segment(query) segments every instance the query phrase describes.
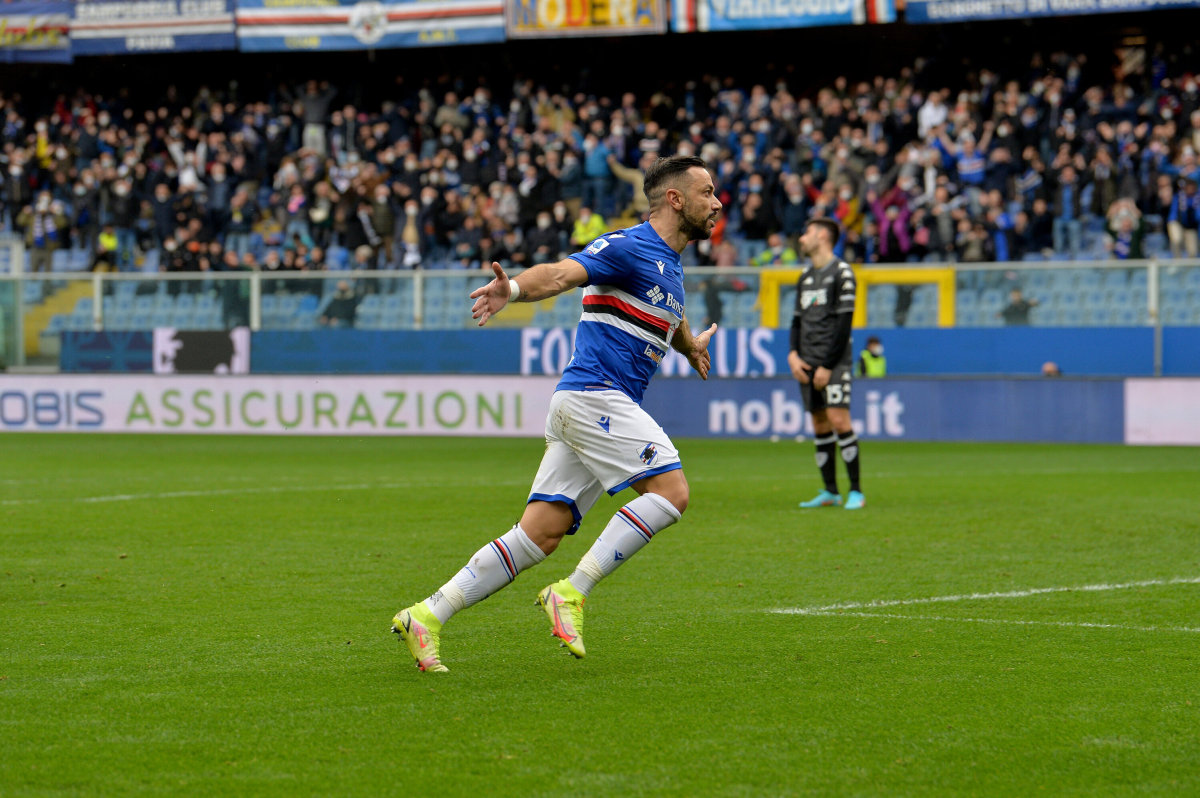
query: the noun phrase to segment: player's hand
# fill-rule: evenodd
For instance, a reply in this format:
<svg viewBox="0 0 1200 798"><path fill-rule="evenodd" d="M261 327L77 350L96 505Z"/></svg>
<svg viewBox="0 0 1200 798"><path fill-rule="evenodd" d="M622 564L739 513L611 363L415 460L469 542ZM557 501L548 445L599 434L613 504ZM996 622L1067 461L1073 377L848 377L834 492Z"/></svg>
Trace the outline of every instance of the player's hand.
<svg viewBox="0 0 1200 798"><path fill-rule="evenodd" d="M793 377L798 380L801 384L807 384L809 381L808 373L810 369L809 365L793 350L788 353L788 364Z"/></svg>
<svg viewBox="0 0 1200 798"><path fill-rule="evenodd" d="M499 312L508 303L510 296L510 288L509 279L499 263L493 262L492 267L496 277L485 286L476 289L468 296L475 300L472 310L472 318L478 320L478 326L484 326L490 318Z"/></svg>
<svg viewBox="0 0 1200 798"><path fill-rule="evenodd" d="M706 380L710 371L711 359L708 350L708 344L718 325L714 322L707 330L693 337L693 345L688 357L689 362L702 379Z"/></svg>
<svg viewBox="0 0 1200 798"><path fill-rule="evenodd" d="M814 389L820 391L825 389L829 382L832 375L831 370L823 366L817 368L813 377L812 381Z"/></svg>

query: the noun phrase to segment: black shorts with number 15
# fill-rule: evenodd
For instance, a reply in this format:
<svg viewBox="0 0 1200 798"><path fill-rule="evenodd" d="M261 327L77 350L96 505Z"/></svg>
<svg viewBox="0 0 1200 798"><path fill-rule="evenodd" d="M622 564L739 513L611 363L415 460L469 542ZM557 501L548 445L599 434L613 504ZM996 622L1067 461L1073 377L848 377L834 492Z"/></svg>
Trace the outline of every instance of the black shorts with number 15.
<svg viewBox="0 0 1200 798"><path fill-rule="evenodd" d="M832 371L830 381L824 390L818 391L813 388L811 381L814 372L809 371L810 383L800 383L800 391L806 410L811 413L830 407L849 409L851 400L851 385L852 369L850 365L840 365Z"/></svg>

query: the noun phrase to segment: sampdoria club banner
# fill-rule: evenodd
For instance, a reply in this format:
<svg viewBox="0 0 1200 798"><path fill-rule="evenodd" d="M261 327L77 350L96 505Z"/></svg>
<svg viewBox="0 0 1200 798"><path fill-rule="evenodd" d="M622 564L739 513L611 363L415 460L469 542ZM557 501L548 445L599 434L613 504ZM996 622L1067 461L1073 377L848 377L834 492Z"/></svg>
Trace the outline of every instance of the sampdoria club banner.
<svg viewBox="0 0 1200 798"><path fill-rule="evenodd" d="M665 0L506 0L507 34L509 38L565 37L598 35L609 36L665 33L667 28L667 12Z"/></svg>
<svg viewBox="0 0 1200 798"><path fill-rule="evenodd" d="M235 49L237 45L234 22L234 0L89 0L75 4L71 30L71 46L75 55L127 54L145 52L210 51Z"/></svg>
<svg viewBox="0 0 1200 798"><path fill-rule="evenodd" d="M0 63L38 62L43 63L70 63L72 59L69 32L72 4L68 2L0 2Z"/></svg>
<svg viewBox="0 0 1200 798"><path fill-rule="evenodd" d="M904 17L908 23L934 23L982 20L1017 19L1032 17L1059 16L1110 13L1130 13L1200 6L1200 0L908 0Z"/></svg>
<svg viewBox="0 0 1200 798"><path fill-rule="evenodd" d="M332 0L237 0L237 33L239 48L244 51L334 50L378 49L499 42L505 39L503 0L404 0L396 2L342 2Z"/></svg>
<svg viewBox="0 0 1200 798"><path fill-rule="evenodd" d="M679 32L729 31L881 23L895 22L895 0L673 0L673 12L672 29Z"/></svg>

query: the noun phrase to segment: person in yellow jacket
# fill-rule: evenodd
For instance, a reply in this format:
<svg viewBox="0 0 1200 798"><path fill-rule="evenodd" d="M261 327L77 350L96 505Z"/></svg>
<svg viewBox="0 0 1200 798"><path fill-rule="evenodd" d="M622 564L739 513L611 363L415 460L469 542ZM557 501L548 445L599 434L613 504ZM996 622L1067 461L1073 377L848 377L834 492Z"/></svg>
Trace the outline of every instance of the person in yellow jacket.
<svg viewBox="0 0 1200 798"><path fill-rule="evenodd" d="M591 208L583 206L574 224L570 242L577 246L586 246L608 230L604 218L599 214L593 212Z"/></svg>
<svg viewBox="0 0 1200 798"><path fill-rule="evenodd" d="M869 336L865 347L860 353L857 363L857 375L870 378L886 376L887 366L882 343L877 336Z"/></svg>

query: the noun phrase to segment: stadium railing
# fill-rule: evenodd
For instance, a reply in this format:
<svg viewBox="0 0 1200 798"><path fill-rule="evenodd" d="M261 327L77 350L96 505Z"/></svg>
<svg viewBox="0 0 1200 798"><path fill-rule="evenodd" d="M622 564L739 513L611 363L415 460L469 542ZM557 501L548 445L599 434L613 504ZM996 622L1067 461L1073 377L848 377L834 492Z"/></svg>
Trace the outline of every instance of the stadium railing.
<svg viewBox="0 0 1200 798"><path fill-rule="evenodd" d="M62 331L145 330L161 327L209 330L248 325L253 330L317 330L340 281L345 281L357 300L355 327L366 329L459 329L471 327L469 291L490 279L490 272L474 270L164 273L101 273L62 271L34 274L0 270L0 354L7 365L56 358ZM1040 327L1200 326L1200 260L1159 259L1138 261L1022 262L855 267L859 282L856 327L1000 327L1011 321L1003 312L1015 288L1030 302L1028 325ZM726 327L788 327L792 316L797 269L689 267L685 271L686 309L695 327L713 317ZM571 327L581 314L577 291L545 302L512 306L492 322L497 327ZM0 267L23 263L19 241L0 240Z"/></svg>

